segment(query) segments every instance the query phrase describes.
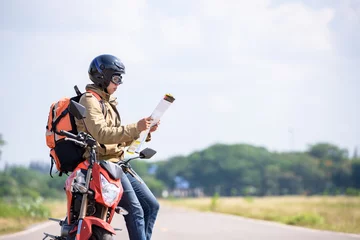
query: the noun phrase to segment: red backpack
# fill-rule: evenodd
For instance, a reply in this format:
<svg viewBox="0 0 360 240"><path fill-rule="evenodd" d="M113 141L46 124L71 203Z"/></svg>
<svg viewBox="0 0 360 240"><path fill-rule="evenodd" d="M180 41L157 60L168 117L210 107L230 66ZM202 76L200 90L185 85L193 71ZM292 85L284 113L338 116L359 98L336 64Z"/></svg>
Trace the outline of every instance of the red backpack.
<svg viewBox="0 0 360 240"><path fill-rule="evenodd" d="M74 116L69 112L68 108L71 100L78 102L83 94L79 90L77 86L73 86L78 96L71 97L73 98L64 97L51 105L46 128L46 143L50 150L51 165L50 172L52 178L52 170L54 163L61 177L63 172L64 173L72 172L78 164L85 160L83 156L85 149L77 145L71 141L66 141L64 136L59 133L63 130L70 132L76 135L78 133L75 122ZM99 102L101 106L103 114L106 115L106 109L105 104L101 97L96 92L88 90L87 92L89 92L93 94Z"/></svg>

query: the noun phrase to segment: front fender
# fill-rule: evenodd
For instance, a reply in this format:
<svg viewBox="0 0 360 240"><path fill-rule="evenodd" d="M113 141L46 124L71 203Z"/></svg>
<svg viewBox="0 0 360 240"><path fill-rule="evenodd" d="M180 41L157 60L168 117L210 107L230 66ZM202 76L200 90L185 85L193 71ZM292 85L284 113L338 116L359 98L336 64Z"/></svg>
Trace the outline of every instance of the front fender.
<svg viewBox="0 0 360 240"><path fill-rule="evenodd" d="M76 240L87 240L91 237L92 233L92 225L95 225L102 228L115 235L116 234L115 231L111 225L103 220L95 217L89 216L84 218L82 224L80 232L80 236L76 235Z"/></svg>

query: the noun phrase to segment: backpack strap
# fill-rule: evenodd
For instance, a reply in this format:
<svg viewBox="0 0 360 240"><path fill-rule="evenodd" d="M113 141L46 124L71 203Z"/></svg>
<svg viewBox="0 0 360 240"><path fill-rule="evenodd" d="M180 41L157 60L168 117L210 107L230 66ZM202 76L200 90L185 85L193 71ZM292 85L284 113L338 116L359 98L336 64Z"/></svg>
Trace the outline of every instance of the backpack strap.
<svg viewBox="0 0 360 240"><path fill-rule="evenodd" d="M51 178L53 178L52 172L55 161L55 160L51 154L50 153L51 165L50 170L49 175L50 173ZM68 171L60 171L58 175L60 178L64 172L67 176L68 175L67 172Z"/></svg>
<svg viewBox="0 0 360 240"><path fill-rule="evenodd" d="M56 119L52 124L52 127L50 131L52 131L57 134L61 135L56 129L56 127L60 120L69 112L68 108L66 108ZM53 111L52 111L53 113L55 112ZM55 138L55 133L54 136Z"/></svg>
<svg viewBox="0 0 360 240"><path fill-rule="evenodd" d="M99 102L101 106L103 115L104 115L104 117L105 119L107 115L106 106L104 102L104 101L99 94L94 91L90 90L85 91L88 92L92 94Z"/></svg>
<svg viewBox="0 0 360 240"><path fill-rule="evenodd" d="M49 173L51 177L52 178L53 178L52 173L53 166L54 164L54 160L50 154L51 163L50 172Z"/></svg>
<svg viewBox="0 0 360 240"><path fill-rule="evenodd" d="M77 96L81 96L82 94L76 84L74 87L75 93L76 91Z"/></svg>
<svg viewBox="0 0 360 240"><path fill-rule="evenodd" d="M104 101L99 94L91 90L87 90L87 92L91 93L99 102L101 106L103 115L104 115L104 117L105 119L107 115L106 106L104 102ZM107 149L106 148L104 144L100 144L100 145L103 149Z"/></svg>

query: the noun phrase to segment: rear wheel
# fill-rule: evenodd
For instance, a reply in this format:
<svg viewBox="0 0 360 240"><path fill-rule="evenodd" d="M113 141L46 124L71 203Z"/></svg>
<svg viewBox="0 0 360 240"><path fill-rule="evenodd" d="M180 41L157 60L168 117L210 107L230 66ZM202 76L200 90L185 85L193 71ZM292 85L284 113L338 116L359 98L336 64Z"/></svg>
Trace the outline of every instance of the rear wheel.
<svg viewBox="0 0 360 240"><path fill-rule="evenodd" d="M88 239L91 240L113 240L112 234L110 233L106 230L97 226L93 226L92 231L92 236Z"/></svg>

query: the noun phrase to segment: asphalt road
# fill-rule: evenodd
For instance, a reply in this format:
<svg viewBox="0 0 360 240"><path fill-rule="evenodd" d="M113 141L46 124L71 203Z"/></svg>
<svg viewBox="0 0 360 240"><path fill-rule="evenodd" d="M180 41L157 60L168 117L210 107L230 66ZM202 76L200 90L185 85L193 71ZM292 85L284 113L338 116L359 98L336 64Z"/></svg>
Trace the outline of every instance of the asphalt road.
<svg viewBox="0 0 360 240"><path fill-rule="evenodd" d="M339 233L313 230L299 227L295 227L271 222L248 219L240 217L228 215L212 213L207 213L164 206L162 206L155 227L152 240L197 240L201 239L212 240L265 240L351 240L360 239L360 235ZM44 231L55 234L59 232L59 228L56 222L47 222L32 227L27 230L22 232L0 237L0 239L18 240L23 239L42 239ZM113 239L129 239L127 233L123 218L120 216L115 216L112 226L125 229L119 233Z"/></svg>

